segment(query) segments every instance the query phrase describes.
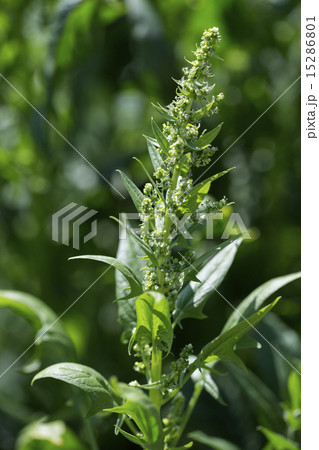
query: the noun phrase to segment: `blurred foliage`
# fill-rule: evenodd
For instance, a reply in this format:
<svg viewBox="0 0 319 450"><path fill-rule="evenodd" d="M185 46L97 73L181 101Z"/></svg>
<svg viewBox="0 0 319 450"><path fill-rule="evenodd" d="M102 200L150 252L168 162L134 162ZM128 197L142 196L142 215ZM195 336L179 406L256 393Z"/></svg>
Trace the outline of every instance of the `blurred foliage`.
<svg viewBox="0 0 319 450"><path fill-rule="evenodd" d="M79 252L51 240L51 215L72 201L99 211L97 237L82 246L81 253L115 255L118 229L108 216L133 211L129 199L124 200L81 158L76 149L125 196L125 190L115 169L120 168L131 175L138 185L146 178L132 158L136 154L149 167L143 134L150 134L150 116L158 117L150 102L170 103L176 86L170 77L179 78L184 55L190 55L204 28L218 25L223 38L219 51L220 60L213 60L217 90L226 93L219 119L225 123L218 139L218 159L227 148L231 147L212 169L212 174L234 165L236 170L216 184L216 198L224 194L234 203L233 210L240 213L254 238L243 246L222 288L222 294L235 305L253 289L268 279L298 270L300 258L299 117L299 83L295 84L239 141L235 141L299 76L299 3L295 0L164 0L41 0L0 0L0 69L4 78L0 78L0 199L1 289L22 290L43 299L59 316L102 272L99 264L66 260ZM114 271L110 270L76 304L62 319L72 338L82 363L91 365L106 375L116 374L122 381L129 381L131 366L126 347L119 343L121 330L116 320L117 311L114 303ZM48 414L53 422L58 416L77 434L80 426L63 392L48 393L40 388L29 388L30 377L16 371L31 356L25 355L0 381L0 449L12 449L20 430L32 420ZM228 402L228 409L203 396L190 426L231 442L246 450L261 449L267 440L256 426L270 427L261 408L249 399L243 400L243 383L233 373L219 379ZM294 365L299 357L299 313L298 293L295 283L283 290L284 300L259 329L269 340ZM291 426L291 384L288 379L291 369L265 342L262 349L249 351L243 356L277 401L285 402L284 414ZM1 373L32 343L33 335L27 324L7 310L0 310L0 367ZM199 324L187 320L184 330L176 330L179 345L193 341L195 350L218 332L232 310L216 295L205 310L213 318ZM94 418L101 447L113 446L113 427L110 421ZM284 419L274 431L284 435L287 431ZM132 448L122 440L120 448Z"/></svg>

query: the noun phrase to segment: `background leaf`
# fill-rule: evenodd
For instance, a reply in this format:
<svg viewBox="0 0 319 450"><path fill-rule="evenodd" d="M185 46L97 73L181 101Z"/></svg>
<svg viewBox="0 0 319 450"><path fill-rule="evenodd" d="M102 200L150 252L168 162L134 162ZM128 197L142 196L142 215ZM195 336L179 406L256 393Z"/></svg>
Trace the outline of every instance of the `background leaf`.
<svg viewBox="0 0 319 450"><path fill-rule="evenodd" d="M298 444L293 442L282 436L264 427L259 427L260 431L264 434L274 449L275 450L297 450L300 448Z"/></svg>
<svg viewBox="0 0 319 450"><path fill-rule="evenodd" d="M25 367L26 372L31 371L38 370L41 364L48 364L66 359L73 360L76 358L74 346L57 315L42 301L32 295L17 291L6 291L2 290L0 293L0 307L5 307L10 309L25 319L31 326L36 334L35 338L36 342L35 347L36 352L32 360Z"/></svg>
<svg viewBox="0 0 319 450"><path fill-rule="evenodd" d="M23 429L20 432L17 440L15 450L54 450L58 449L71 450L85 450L86 448L81 442L73 431L65 425L65 423L59 420L48 422L40 421L34 422Z"/></svg>
<svg viewBox="0 0 319 450"><path fill-rule="evenodd" d="M215 437L212 437L207 435L201 431L195 431L188 434L189 437L201 443L206 445L211 448L215 450L241 450L237 446L223 439Z"/></svg>

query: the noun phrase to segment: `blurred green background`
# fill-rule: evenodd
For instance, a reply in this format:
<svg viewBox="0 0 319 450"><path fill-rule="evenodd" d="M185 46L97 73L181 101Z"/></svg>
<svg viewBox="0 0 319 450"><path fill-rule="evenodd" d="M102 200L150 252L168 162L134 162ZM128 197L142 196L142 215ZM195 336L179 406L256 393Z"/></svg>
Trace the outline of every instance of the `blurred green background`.
<svg viewBox="0 0 319 450"><path fill-rule="evenodd" d="M149 166L143 134L150 135L150 116L158 117L150 102L170 103L177 87L171 77L177 78L205 28L218 25L223 39L217 53L224 61L214 60L216 91L226 94L217 119L206 124L210 127L224 121L223 129L216 141L220 155L256 120L299 75L299 2L295 0L125 0L28 0L0 0L0 73L125 196L125 201L66 143L16 91L0 77L0 232L1 254L0 288L27 291L43 300L60 315L106 268L91 261L68 261L69 257L79 254L116 254L118 227L108 218L133 209L115 168L121 168L142 186L146 179L132 158L135 154ZM254 239L244 243L220 291L235 305L257 286L268 279L299 270L300 261L299 110L300 85L298 81L211 169L212 174L234 165L238 169L214 185L216 197L227 196L253 233ZM126 346L120 343L121 330L116 320L117 309L114 303L114 271L110 270L62 319L75 343L81 363L91 365L106 376L115 374L124 382L136 378ZM31 377L16 370L33 354L31 349L0 381L0 449L12 449L19 431L32 420L41 417L62 418L80 436L81 426L71 407L64 406L67 396L52 389L29 387ZM272 421L242 389L236 377L228 375L217 380L229 407L222 407L204 394L189 425L189 430L202 429L211 435L227 438L245 450L261 449L265 440L256 427ZM298 282L282 290L284 300L259 329L291 362L299 358L299 297ZM51 240L51 215L72 201L98 211L98 234L78 251ZM265 342L262 349L245 351L243 359L271 390L278 403L287 397L287 376L291 369ZM184 329L177 331L176 353L185 343L192 342L196 351L219 332L232 309L219 297L214 297L205 310L210 318L202 322L186 320ZM1 373L32 342L33 334L26 323L8 310L2 309L0 313L0 369ZM113 419L95 419L93 423L99 434L100 448L136 448L120 438L113 439Z"/></svg>

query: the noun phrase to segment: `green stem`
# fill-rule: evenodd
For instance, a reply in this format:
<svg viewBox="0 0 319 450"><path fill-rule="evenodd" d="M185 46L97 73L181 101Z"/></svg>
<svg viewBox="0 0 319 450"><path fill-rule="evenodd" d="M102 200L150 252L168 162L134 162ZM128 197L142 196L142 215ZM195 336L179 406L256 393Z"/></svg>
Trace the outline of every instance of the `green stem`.
<svg viewBox="0 0 319 450"><path fill-rule="evenodd" d="M196 384L198 385L195 385L193 394L190 400L185 414L182 422L179 428L177 435L174 440L173 445L174 446L176 446L184 431L189 420L198 400L201 393L203 389L203 385Z"/></svg>
<svg viewBox="0 0 319 450"><path fill-rule="evenodd" d="M81 410L81 415L84 427L85 428L88 442L91 449L92 450L99 450L99 448L96 439L93 429L90 419L85 417L84 409L82 405L80 406Z"/></svg>
<svg viewBox="0 0 319 450"><path fill-rule="evenodd" d="M151 371L151 382L153 383L161 380L162 366L162 351L158 350L154 344L152 352ZM153 389L151 390L150 391L150 398L156 406L158 410L160 412L162 396L160 389Z"/></svg>

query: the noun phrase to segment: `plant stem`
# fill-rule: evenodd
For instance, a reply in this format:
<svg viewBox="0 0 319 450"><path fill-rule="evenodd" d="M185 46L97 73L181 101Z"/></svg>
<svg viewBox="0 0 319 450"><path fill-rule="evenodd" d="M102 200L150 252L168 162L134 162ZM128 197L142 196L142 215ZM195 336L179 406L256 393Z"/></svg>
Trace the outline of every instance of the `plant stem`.
<svg viewBox="0 0 319 450"><path fill-rule="evenodd" d="M99 449L94 432L92 426L90 419L85 417L84 411L82 405L81 408L81 415L84 427L85 428L88 442L91 449L92 450L99 450Z"/></svg>
<svg viewBox="0 0 319 450"><path fill-rule="evenodd" d="M162 351L157 349L155 344L153 347L152 353L151 370L151 382L153 383L159 381L160 381L161 377L162 367ZM150 398L154 403L160 412L162 395L161 394L160 389L153 389L151 390L150 391Z"/></svg>
<svg viewBox="0 0 319 450"><path fill-rule="evenodd" d="M203 388L203 386L199 384L195 385L193 394L190 400L183 420L173 443L173 446L176 446L184 431L188 421L195 407Z"/></svg>

